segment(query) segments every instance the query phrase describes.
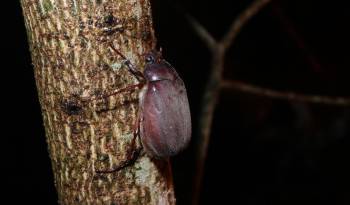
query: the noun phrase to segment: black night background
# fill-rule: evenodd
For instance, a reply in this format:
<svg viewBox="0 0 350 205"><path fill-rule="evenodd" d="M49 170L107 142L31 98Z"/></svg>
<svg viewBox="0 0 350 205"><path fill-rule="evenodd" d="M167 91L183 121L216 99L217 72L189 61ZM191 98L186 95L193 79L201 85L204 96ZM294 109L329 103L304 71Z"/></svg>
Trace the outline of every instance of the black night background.
<svg viewBox="0 0 350 205"><path fill-rule="evenodd" d="M271 205L306 204L350 204L349 176L350 148L350 106L328 105L273 98L230 89L223 89L220 94L214 117L201 194L200 204ZM310 95L350 98L349 70L350 66L349 55L350 41L349 22L350 13L346 1L286 0L274 0L246 24L226 56L224 76L225 80L236 80L257 86L283 92L292 92ZM20 3L15 0L2 3L1 24L1 101L2 105L1 142L1 182L4 196L2 200L15 198L16 204L56 204L57 200L38 99ZM198 120L201 100L208 77L211 60L211 55L201 39L197 36L184 16L185 11L199 21L216 39L220 39L227 31L234 18L250 4L250 0L235 1L231 0L152 0L154 24L159 46L163 48L163 56L175 67L186 84L191 107L193 124L193 142L187 150L172 160L177 201L179 205L190 204L192 178L196 176L195 163L195 142L198 136Z"/></svg>

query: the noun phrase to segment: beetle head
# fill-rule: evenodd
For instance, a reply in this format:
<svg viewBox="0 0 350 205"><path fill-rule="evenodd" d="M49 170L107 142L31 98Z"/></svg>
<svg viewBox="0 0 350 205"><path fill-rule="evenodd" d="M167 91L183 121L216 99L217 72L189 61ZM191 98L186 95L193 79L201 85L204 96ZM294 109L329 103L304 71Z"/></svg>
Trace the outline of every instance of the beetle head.
<svg viewBox="0 0 350 205"><path fill-rule="evenodd" d="M162 57L161 51L157 52L159 51L152 50L152 51L148 53L145 55L145 59L146 65L157 64L155 63L160 63L163 58Z"/></svg>
<svg viewBox="0 0 350 205"><path fill-rule="evenodd" d="M164 60L161 53L161 49L158 53L158 51L152 51L145 55L146 67L145 65L144 75L145 77L149 82L163 80L172 80L176 78L176 74L174 74L174 71L169 63Z"/></svg>

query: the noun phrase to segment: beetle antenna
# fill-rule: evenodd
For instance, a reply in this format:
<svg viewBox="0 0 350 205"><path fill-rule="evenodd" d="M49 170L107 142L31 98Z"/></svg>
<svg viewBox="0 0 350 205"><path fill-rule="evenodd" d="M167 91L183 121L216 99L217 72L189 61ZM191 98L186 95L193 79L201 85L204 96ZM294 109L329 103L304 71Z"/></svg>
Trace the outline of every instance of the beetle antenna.
<svg viewBox="0 0 350 205"><path fill-rule="evenodd" d="M109 45L112 50L114 51L123 58L125 62L124 63L127 67L129 72L130 72L136 77L139 82L145 82L146 80L142 72L137 69L136 66L133 65L130 60L125 57L119 50L114 47L112 43L109 44Z"/></svg>

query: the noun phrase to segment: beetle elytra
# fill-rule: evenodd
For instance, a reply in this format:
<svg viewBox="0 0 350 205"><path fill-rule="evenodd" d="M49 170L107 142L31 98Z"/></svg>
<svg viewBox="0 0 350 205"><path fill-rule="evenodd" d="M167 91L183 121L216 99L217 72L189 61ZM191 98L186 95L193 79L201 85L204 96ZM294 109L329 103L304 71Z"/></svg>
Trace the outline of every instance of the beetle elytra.
<svg viewBox="0 0 350 205"><path fill-rule="evenodd" d="M160 52L153 51L145 55L146 64L143 73L138 69L120 52L110 44L110 48L123 58L128 71L139 81L139 84L133 85L108 95L109 96L139 87L142 88L139 94L139 107L137 120L137 124L135 125L133 145L138 134L140 138L142 146L145 151L150 157L161 158L167 158L176 155L188 146L191 138L191 118L189 104L186 89L184 83L175 70L168 62L163 59ZM133 161L130 159L135 159L138 151L133 151L133 156L128 157L128 161Z"/></svg>

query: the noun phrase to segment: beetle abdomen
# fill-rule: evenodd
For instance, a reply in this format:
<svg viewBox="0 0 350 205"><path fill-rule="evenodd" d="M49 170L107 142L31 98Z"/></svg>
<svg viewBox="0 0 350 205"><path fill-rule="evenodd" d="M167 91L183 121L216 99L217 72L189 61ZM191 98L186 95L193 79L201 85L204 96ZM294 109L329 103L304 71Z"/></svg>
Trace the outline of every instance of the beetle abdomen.
<svg viewBox="0 0 350 205"><path fill-rule="evenodd" d="M186 90L184 84L180 78L172 81L168 80L164 80L151 82L148 82L147 88L143 94L142 101L140 105L142 110L141 115L141 119L142 121L140 129L141 139L143 146L149 155L157 157L167 157L175 155L184 149L189 143L191 136L191 119L189 105Z"/></svg>

